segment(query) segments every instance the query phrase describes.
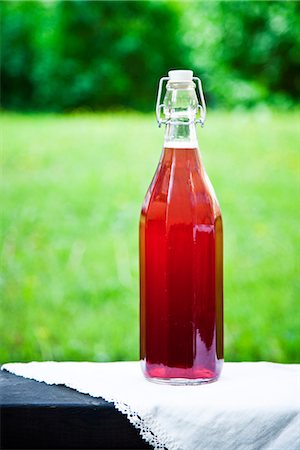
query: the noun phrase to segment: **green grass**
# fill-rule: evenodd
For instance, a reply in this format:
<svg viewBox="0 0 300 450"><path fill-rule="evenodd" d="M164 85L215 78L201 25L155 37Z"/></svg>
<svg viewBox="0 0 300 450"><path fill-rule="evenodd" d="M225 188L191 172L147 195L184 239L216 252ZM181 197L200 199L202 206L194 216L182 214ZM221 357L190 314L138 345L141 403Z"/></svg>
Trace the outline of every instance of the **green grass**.
<svg viewBox="0 0 300 450"><path fill-rule="evenodd" d="M4 137L2 191L3 269L1 279L1 362L53 359L109 361L138 358L138 225L140 206L159 159L164 133L156 127L154 115L120 114L66 116L25 116L14 114L1 114ZM225 230L225 355L227 360L269 360L281 362L299 361L300 336L298 332L299 310L298 305L299 287L296 270L299 242L297 210L299 206L299 115L292 113L282 115L263 111L252 113L210 113L205 128L199 131L199 139L205 166L217 193L222 208Z"/></svg>

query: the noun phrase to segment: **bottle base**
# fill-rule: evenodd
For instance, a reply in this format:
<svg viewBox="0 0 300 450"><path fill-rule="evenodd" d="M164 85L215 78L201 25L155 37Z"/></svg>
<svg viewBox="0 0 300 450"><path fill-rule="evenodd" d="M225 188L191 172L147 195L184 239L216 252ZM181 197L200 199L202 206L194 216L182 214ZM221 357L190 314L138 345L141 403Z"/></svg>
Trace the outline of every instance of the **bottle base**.
<svg viewBox="0 0 300 450"><path fill-rule="evenodd" d="M186 378L163 378L151 377L145 376L146 379L151 382L157 384L171 385L178 386L198 385L212 383L217 381L219 377L211 378L188 379Z"/></svg>
<svg viewBox="0 0 300 450"><path fill-rule="evenodd" d="M216 382L219 378L222 371L223 359L216 360L214 370L203 367L194 368L193 370L184 370L181 368L172 368L165 366L147 363L145 359L140 360L142 372L145 378L149 381L158 384L183 386L192 385L198 385Z"/></svg>

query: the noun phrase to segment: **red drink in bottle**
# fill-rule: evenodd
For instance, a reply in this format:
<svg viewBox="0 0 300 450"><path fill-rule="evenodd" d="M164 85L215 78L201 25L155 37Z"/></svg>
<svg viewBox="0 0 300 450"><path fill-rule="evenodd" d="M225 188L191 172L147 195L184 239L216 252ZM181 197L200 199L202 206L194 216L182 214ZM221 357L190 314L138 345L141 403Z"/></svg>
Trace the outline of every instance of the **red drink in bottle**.
<svg viewBox="0 0 300 450"><path fill-rule="evenodd" d="M146 377L154 381L178 384L196 384L216 380L220 373L223 360L223 241L221 212L214 192L200 159L195 128L198 103L192 71L171 71L169 75L164 105L166 127L165 144L157 171L146 195L141 214L140 225L140 348L143 371ZM205 116L205 103L199 81L200 94L202 102L202 124Z"/></svg>

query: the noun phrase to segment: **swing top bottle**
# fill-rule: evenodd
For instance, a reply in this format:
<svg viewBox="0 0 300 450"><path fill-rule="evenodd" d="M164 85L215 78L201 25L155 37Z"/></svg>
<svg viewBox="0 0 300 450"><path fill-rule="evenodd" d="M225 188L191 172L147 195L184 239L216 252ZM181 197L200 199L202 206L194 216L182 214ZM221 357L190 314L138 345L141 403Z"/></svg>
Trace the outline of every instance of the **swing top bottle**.
<svg viewBox="0 0 300 450"><path fill-rule="evenodd" d="M214 381L219 377L223 361L223 235L221 211L214 191L203 166L200 155L196 132L196 123L204 125L206 110L200 79L193 77L192 71L184 70L176 70L160 80L156 111L158 124L166 124L163 150L155 175L146 194L141 213L139 241L140 245L140 355L144 376L153 381L175 384L197 384ZM162 105L160 99L164 80L167 81L165 96ZM198 87L200 102L197 97L195 81ZM160 118L163 111L165 118Z"/></svg>

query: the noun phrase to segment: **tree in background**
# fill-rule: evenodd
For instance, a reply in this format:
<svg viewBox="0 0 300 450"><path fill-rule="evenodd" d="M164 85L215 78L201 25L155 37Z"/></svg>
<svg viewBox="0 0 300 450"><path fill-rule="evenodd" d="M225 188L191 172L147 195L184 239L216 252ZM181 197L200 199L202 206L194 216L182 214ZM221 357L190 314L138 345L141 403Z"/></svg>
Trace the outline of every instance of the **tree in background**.
<svg viewBox="0 0 300 450"><path fill-rule="evenodd" d="M300 62L300 2L228 2L216 2L192 3L185 10L185 22L190 25L185 28L184 37L185 44L190 48L190 61L196 71L202 74L207 90L215 104L231 107L237 105L252 106L261 102L281 106L288 106L299 101L300 93L300 82L299 78Z"/></svg>
<svg viewBox="0 0 300 450"><path fill-rule="evenodd" d="M2 63L1 68L3 94L2 106L7 109L69 111L78 108L89 108L96 110L101 108L122 107L143 110L154 109L154 89L160 76L165 75L170 68L192 68L203 79L206 93L212 105L230 107L238 105L249 107L262 103L288 107L299 100L299 83L297 77L299 70L300 38L300 4L296 2L185 2L179 3L150 1L91 2L79 1L38 2L1 2Z"/></svg>
<svg viewBox="0 0 300 450"><path fill-rule="evenodd" d="M184 65L184 45L178 33L179 27L179 15L174 5L157 2L98 2L71 1L42 4L38 2L32 3L5 3L2 8L3 32L3 59L2 76L4 92L3 99L3 106L9 108L59 110L68 110L80 107L96 109L117 106L140 109L152 109L154 102L153 88L157 83L158 78L170 68ZM16 80L25 87L15 91ZM13 63L21 58L20 64Z"/></svg>
<svg viewBox="0 0 300 450"><path fill-rule="evenodd" d="M34 84L31 78L35 63L34 60L34 52L33 31L38 17L41 10L41 5L30 2L1 2L0 6L1 18L0 28L1 30L1 92L2 90L1 101L3 107L14 109L27 109L32 107L33 101Z"/></svg>

